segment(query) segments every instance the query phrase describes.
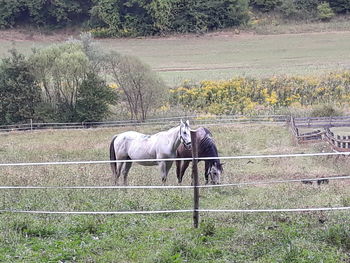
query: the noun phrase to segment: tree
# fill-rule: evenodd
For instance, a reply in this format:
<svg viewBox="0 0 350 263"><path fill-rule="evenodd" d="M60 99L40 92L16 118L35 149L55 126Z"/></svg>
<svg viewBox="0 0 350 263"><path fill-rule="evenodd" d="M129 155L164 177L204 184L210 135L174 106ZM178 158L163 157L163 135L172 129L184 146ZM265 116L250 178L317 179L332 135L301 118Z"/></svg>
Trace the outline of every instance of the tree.
<svg viewBox="0 0 350 263"><path fill-rule="evenodd" d="M273 10L278 6L281 4L281 0L251 0L250 3L253 6L264 12L268 12Z"/></svg>
<svg viewBox="0 0 350 263"><path fill-rule="evenodd" d="M19 18L22 7L22 1L16 0L9 1L7 0L0 0L0 28L7 28L12 27L15 23L18 16Z"/></svg>
<svg viewBox="0 0 350 263"><path fill-rule="evenodd" d="M93 72L89 72L86 78L79 87L76 105L76 121L101 121L107 115L108 111L108 104L113 102L116 98L115 93L106 85L105 81L101 80L97 74Z"/></svg>
<svg viewBox="0 0 350 263"><path fill-rule="evenodd" d="M149 66L143 63L135 57L131 56L126 56L113 52L111 52L109 56L107 68L116 83L122 90L128 105L131 118L142 121L145 120L150 110L160 106L164 102L166 94L166 86L162 80L153 72L151 70Z"/></svg>
<svg viewBox="0 0 350 263"><path fill-rule="evenodd" d="M339 13L349 13L350 11L350 1L348 0L328 0L329 3L331 8L336 12Z"/></svg>
<svg viewBox="0 0 350 263"><path fill-rule="evenodd" d="M323 2L317 6L318 16L320 20L325 21L329 20L335 15L328 2Z"/></svg>
<svg viewBox="0 0 350 263"><path fill-rule="evenodd" d="M40 89L35 79L35 77L31 72L30 64L23 55L20 54L14 49L10 51L11 57L3 59L0 65L0 124L10 124L23 122L34 117L36 107L40 100Z"/></svg>
<svg viewBox="0 0 350 263"><path fill-rule="evenodd" d="M92 6L91 0L57 0L53 1L43 0L0 0L0 27L9 27L26 24L38 26L53 27L63 27L72 24L80 24L89 18L90 14L89 12Z"/></svg>
<svg viewBox="0 0 350 263"><path fill-rule="evenodd" d="M52 45L46 48L39 50L35 50L29 61L33 64L33 70L42 90L43 101L39 106L37 111L43 121L100 121L108 114L108 104L114 101L116 94L111 88L107 87L105 82L99 77L105 64L106 54L100 51L93 41L90 34L82 34L79 39L72 39L65 43Z"/></svg>
<svg viewBox="0 0 350 263"><path fill-rule="evenodd" d="M61 121L69 121L73 120L75 111L78 89L86 77L87 73L89 70L89 60L87 56L84 52L81 44L73 42L67 42L62 44L49 46L50 47L44 49L35 51L31 57L30 60L33 65L35 75L43 90L43 101L50 104L60 118Z"/></svg>

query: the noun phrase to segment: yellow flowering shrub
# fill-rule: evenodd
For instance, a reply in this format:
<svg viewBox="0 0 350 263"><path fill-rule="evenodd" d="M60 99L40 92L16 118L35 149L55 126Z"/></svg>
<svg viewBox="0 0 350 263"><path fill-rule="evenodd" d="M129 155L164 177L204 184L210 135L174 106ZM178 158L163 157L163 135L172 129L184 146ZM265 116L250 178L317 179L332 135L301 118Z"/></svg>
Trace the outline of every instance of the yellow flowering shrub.
<svg viewBox="0 0 350 263"><path fill-rule="evenodd" d="M350 71L343 72L331 73L321 77L312 76L304 77L289 77L283 76L260 79L238 77L225 81L203 81L198 84L192 84L187 81L181 86L170 91L171 103L175 105L181 105L185 107L213 114L248 114L254 110L263 108L272 109L296 105L306 106L324 103L336 103L339 105L350 105Z"/></svg>

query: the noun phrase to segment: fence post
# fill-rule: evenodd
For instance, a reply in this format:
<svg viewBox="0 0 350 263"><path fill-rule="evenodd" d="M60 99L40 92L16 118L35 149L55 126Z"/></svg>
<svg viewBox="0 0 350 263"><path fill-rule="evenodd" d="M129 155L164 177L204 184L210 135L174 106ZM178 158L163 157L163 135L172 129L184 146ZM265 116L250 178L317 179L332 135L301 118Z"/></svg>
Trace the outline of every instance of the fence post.
<svg viewBox="0 0 350 263"><path fill-rule="evenodd" d="M199 186L198 173L198 150L196 140L196 131L191 131L192 152L192 181L194 188L194 204L193 219L194 227L198 229L199 217L199 211L198 213L199 205L199 191L198 184Z"/></svg>
<svg viewBox="0 0 350 263"><path fill-rule="evenodd" d="M346 147L347 143L345 142L342 143L342 148L347 148L347 145ZM347 136L343 136L343 140L346 141L347 140Z"/></svg>

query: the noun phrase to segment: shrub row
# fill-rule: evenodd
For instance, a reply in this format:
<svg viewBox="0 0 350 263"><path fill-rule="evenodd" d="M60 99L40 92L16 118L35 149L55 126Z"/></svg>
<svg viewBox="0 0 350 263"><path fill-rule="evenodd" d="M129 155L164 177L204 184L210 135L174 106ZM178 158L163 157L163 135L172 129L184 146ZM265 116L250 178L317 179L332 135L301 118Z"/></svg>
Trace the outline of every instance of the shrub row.
<svg viewBox="0 0 350 263"><path fill-rule="evenodd" d="M182 0L64 0L47 1L38 0L0 0L0 28L6 28L23 25L43 26L51 28L63 27L71 25L82 25L90 29L95 36L105 37L112 36L130 36L163 34L171 32L201 32L245 24L250 18L250 9L259 12L279 12L284 17L297 19L302 18L309 19L315 17L325 20L330 18L336 13L348 13L350 9L350 1L346 0L218 0L194 0L190 1Z"/></svg>
<svg viewBox="0 0 350 263"><path fill-rule="evenodd" d="M114 113L122 108L123 118L145 120L149 112L161 106L167 99L168 89L161 79L151 71L150 67L134 57L120 54L116 52L105 52L92 41L90 34L81 34L79 39L72 39L63 43L51 45L40 49L36 49L27 57L19 53L14 49L10 51L10 56L0 60L0 125L26 122L30 119L42 122L89 122L102 121L110 115L113 109ZM107 77L112 83L106 84Z"/></svg>
<svg viewBox="0 0 350 263"><path fill-rule="evenodd" d="M238 77L227 81L203 81L198 85L185 82L182 86L171 90L171 104L176 105L181 105L188 108L214 114L248 114L262 110L270 109L274 110L291 106L308 106L324 104L329 104L342 106L350 104L350 71L345 71L340 73L331 73L322 77L289 77L285 76L260 79Z"/></svg>

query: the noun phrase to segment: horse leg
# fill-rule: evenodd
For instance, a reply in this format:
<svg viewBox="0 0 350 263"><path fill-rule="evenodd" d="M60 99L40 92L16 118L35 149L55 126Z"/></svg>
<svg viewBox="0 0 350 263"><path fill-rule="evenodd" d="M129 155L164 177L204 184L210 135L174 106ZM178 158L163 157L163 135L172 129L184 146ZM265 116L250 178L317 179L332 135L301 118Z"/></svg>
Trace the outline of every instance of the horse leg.
<svg viewBox="0 0 350 263"><path fill-rule="evenodd" d="M183 161L181 168L180 177L180 182L182 182L184 174L189 165L190 162L188 161Z"/></svg>
<svg viewBox="0 0 350 263"><path fill-rule="evenodd" d="M173 162L171 161L163 161L159 163L159 164L161 171L162 182L164 183L166 182L168 173L171 167Z"/></svg>
<svg viewBox="0 0 350 263"><path fill-rule="evenodd" d="M115 185L119 185L119 178L121 174L122 166L123 168L124 163L117 163L116 165L116 169L114 173L115 178L114 176Z"/></svg>
<svg viewBox="0 0 350 263"><path fill-rule="evenodd" d="M124 185L127 186L128 184L127 179L128 173L132 165L132 162L125 162L123 168L123 169Z"/></svg>
<svg viewBox="0 0 350 263"><path fill-rule="evenodd" d="M175 161L176 167L176 173L178 181L178 183L181 183L182 182L182 178L180 176L180 170L183 163L183 161L181 160L177 160Z"/></svg>

